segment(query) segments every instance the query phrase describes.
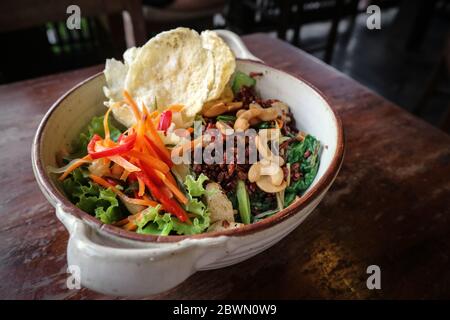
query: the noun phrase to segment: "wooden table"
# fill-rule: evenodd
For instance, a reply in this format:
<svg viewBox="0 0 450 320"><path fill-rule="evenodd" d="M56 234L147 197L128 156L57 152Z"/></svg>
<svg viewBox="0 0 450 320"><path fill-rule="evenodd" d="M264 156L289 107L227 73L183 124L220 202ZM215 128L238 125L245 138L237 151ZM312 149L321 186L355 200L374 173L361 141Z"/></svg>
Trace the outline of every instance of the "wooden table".
<svg viewBox="0 0 450 320"><path fill-rule="evenodd" d="M218 270L199 272L176 288L151 298L201 299L230 298L256 299L261 298L450 298L450 137L406 112L311 56L282 42L263 35L245 36L245 41L253 53L272 65L295 74L300 74L325 93L334 103L343 121L346 135L346 156L341 172L329 192L314 213L298 228L275 246L251 259L233 266ZM100 70L100 66L8 85L0 86L0 175L1 179L0 208L0 298L74 299L101 298L106 297L86 289L69 291L66 287L66 247L68 234L39 190L32 172L30 157L31 142L38 123L51 104L62 94L78 82ZM366 270L369 265L378 265L381 269L381 290L368 290L366 286Z"/></svg>

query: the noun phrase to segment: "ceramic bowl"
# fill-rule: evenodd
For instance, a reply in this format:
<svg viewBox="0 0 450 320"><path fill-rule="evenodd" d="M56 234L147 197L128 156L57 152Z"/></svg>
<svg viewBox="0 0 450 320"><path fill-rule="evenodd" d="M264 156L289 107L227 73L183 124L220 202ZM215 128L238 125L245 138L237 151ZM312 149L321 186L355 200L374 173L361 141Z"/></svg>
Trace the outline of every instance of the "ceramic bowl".
<svg viewBox="0 0 450 320"><path fill-rule="evenodd" d="M102 88L105 83L104 75L100 73L82 82L65 94L52 106L44 117L37 131L32 148L32 164L37 181L46 198L56 209L56 214L70 233L67 251L68 266L77 266L82 285L101 293L124 296L142 296L159 293L177 285L199 270L220 268L238 263L259 253L275 244L300 225L320 202L337 175L343 160L344 146L343 129L340 121L323 94L302 79L278 70L265 64L248 51L238 36L228 31L218 30L220 34L233 50L237 58L237 69L246 72L261 72L265 75L258 80L256 89L265 98L277 98L287 103L293 112L298 128L317 137L324 146L321 154L319 171L312 185L301 198L279 213L262 221L236 229L190 236L168 236L162 237L138 234L126 231L111 225L105 225L95 218L77 208L65 196L54 175L47 172L47 167L56 165L55 155L74 140L92 117L105 112L104 99Z"/></svg>

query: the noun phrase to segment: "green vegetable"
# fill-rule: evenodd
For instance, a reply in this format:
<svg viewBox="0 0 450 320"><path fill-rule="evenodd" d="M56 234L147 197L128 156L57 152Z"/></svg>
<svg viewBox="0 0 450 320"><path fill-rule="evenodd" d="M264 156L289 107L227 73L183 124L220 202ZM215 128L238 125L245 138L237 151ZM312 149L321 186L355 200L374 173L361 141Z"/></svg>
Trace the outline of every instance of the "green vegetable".
<svg viewBox="0 0 450 320"><path fill-rule="evenodd" d="M158 235L169 235L172 231L178 234L190 235L202 233L209 227L210 223L209 212L206 206L199 197L203 196L206 192L202 184L208 179L203 173L196 179L191 175L187 176L184 183L188 191L187 195L189 202L184 206L185 210L191 214L195 215L190 224L187 224L180 221L175 217L167 213L163 214L158 213L160 206L146 209L141 219L137 223L138 226L137 233Z"/></svg>
<svg viewBox="0 0 450 320"><path fill-rule="evenodd" d="M237 184L237 191L236 191L238 203L239 211L241 219L241 221L245 224L250 224L251 213L250 212L250 202L248 193L246 189L245 183L241 180L239 180Z"/></svg>
<svg viewBox="0 0 450 320"><path fill-rule="evenodd" d="M81 157L87 154L87 146L89 142L92 138L94 134L99 134L103 139L105 135L104 128L103 124L104 116L99 116L97 117L93 117L87 127L83 130L78 139L74 141L73 146L74 152L71 156L72 159ZM110 136L113 141L117 141L121 133L121 131L112 124L110 118L109 121Z"/></svg>
<svg viewBox="0 0 450 320"><path fill-rule="evenodd" d="M237 71L234 78L232 86L233 94L237 94L243 86L250 87L254 86L256 84L256 80L253 78L242 72L238 71Z"/></svg>
<svg viewBox="0 0 450 320"><path fill-rule="evenodd" d="M116 221L120 220L123 216L123 215L119 207L119 202L115 194L112 190L108 188L109 189L104 189L100 190L97 203L96 201L95 217L99 219L106 224L111 224Z"/></svg>
<svg viewBox="0 0 450 320"><path fill-rule="evenodd" d="M250 197L250 201L252 210L259 212L262 212L274 209L277 207L276 199L272 197L268 198L266 193L265 193L258 188L253 192L252 193Z"/></svg>
<svg viewBox="0 0 450 320"><path fill-rule="evenodd" d="M199 199L191 199L186 208L187 211L196 215L196 217L192 220L192 224L187 224L180 221L175 217L167 213L161 215L157 213L158 209L152 209L145 213L142 219L137 222L138 226L137 233L159 235L168 235L172 231L178 234L190 235L202 233L209 227L210 223L209 213L205 205Z"/></svg>
<svg viewBox="0 0 450 320"><path fill-rule="evenodd" d="M258 129L264 129L273 128L275 127L273 121L265 121L258 123L255 127Z"/></svg>
<svg viewBox="0 0 450 320"><path fill-rule="evenodd" d="M138 227L136 231L138 233L144 234L163 235L168 235L172 229L172 223L170 214L167 213L163 215L159 215L158 213L162 205L158 205L155 207L149 207L142 212L141 218L136 221Z"/></svg>
<svg viewBox="0 0 450 320"><path fill-rule="evenodd" d="M300 163L300 170L302 173L302 178L299 180L292 183L285 191L285 206L290 205L294 200L296 196L301 194L307 190L314 180L317 174L320 160L319 158L320 146L320 142L311 135L307 135L303 141L298 141L293 143L288 147L287 154L287 162L292 164L296 162ZM309 151L310 155L305 160L305 153Z"/></svg>
<svg viewBox="0 0 450 320"><path fill-rule="evenodd" d="M253 221L253 223L260 221L279 212L279 210L277 209L272 209L274 210L269 210L254 216Z"/></svg>
<svg viewBox="0 0 450 320"><path fill-rule="evenodd" d="M205 204L201 201L195 198L191 199L185 207L185 208L188 212L193 213L199 215L203 215L206 208Z"/></svg>
<svg viewBox="0 0 450 320"><path fill-rule="evenodd" d="M287 151L287 162L292 163L298 162L302 162L303 161L305 152L308 150L312 153L314 153L316 149L320 148L320 144L317 139L310 135L306 135L306 136L303 141L296 141L290 144Z"/></svg>
<svg viewBox="0 0 450 320"><path fill-rule="evenodd" d="M205 190L203 186L203 184L207 179L208 181L208 177L202 173L202 174L199 175L197 179L196 179L191 175L187 175L184 183L190 196L193 197L197 197L201 196L205 194Z"/></svg>
<svg viewBox="0 0 450 320"><path fill-rule="evenodd" d="M63 182L63 188L71 201L82 210L92 215L94 215L104 223L109 224L119 220L125 216L124 212L125 210L121 207L116 195L112 190L104 188L89 180L85 169L81 167L73 171Z"/></svg>
<svg viewBox="0 0 450 320"><path fill-rule="evenodd" d="M232 115L220 115L216 117L217 122L218 121L229 122L235 122L236 120L236 116Z"/></svg>

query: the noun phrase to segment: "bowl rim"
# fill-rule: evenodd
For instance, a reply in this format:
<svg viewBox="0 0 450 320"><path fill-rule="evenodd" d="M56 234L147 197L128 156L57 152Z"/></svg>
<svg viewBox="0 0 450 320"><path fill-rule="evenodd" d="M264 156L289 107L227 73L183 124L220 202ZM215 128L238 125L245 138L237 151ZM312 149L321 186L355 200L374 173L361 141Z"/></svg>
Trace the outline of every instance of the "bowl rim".
<svg viewBox="0 0 450 320"><path fill-rule="evenodd" d="M172 243L188 239L196 239L215 238L221 236L243 236L267 229L293 216L310 204L329 187L337 174L343 161L344 153L344 131L342 122L339 116L333 109L332 105L326 95L301 76L274 67L269 64L248 59L236 59L240 62L258 64L263 66L285 74L298 80L304 83L315 91L325 102L333 117L337 132L336 150L329 166L313 187L312 187L291 205L272 216L264 219L255 223L249 224L239 228L213 232L209 232L193 235L172 235L168 236L146 235L124 230L118 227L102 223L101 221L80 209L70 202L68 198L57 189L53 184L41 160L41 149L43 133L49 120L54 112L69 95L87 83L103 75L103 71L93 75L82 81L63 94L50 108L46 113L40 123L35 135L32 146L32 163L37 181L46 196L52 205L61 204L63 210L68 213L82 220L92 226L112 236L143 242L149 242Z"/></svg>

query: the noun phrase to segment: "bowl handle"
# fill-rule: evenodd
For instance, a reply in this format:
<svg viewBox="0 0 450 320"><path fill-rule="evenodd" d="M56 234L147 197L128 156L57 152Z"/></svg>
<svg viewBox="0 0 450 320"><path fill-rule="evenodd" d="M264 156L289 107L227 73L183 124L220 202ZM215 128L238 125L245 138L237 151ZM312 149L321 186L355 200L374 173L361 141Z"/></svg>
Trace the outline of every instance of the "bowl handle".
<svg viewBox="0 0 450 320"><path fill-rule="evenodd" d="M235 33L228 30L221 29L217 29L213 31L215 31L226 43L231 49L237 58L246 59L262 62L264 62L252 54L245 45L239 36Z"/></svg>
<svg viewBox="0 0 450 320"><path fill-rule="evenodd" d="M68 267L68 288L73 289L69 283L78 283L83 286L108 295L141 297L163 292L178 285L203 266L212 263L226 254L226 237L194 240L190 239L174 243L148 243L114 238L98 231L81 220L65 212L61 206L56 206L56 215L62 222L70 233L67 252Z"/></svg>

